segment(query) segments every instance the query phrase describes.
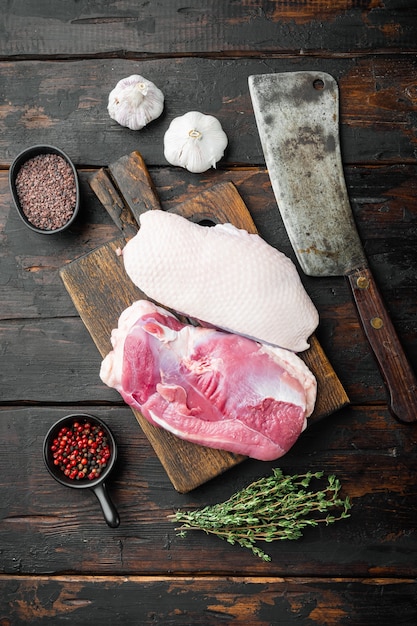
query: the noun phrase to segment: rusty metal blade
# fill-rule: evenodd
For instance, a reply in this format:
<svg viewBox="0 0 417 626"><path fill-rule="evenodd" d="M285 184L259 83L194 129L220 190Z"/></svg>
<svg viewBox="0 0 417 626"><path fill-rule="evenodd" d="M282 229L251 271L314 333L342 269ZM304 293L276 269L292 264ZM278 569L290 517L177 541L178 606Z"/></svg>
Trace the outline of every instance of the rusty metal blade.
<svg viewBox="0 0 417 626"><path fill-rule="evenodd" d="M314 276L341 275L366 262L364 254L354 221L345 183L339 140L339 100L338 87L334 78L327 73L304 71L249 76L249 85L256 121L272 186L284 224L298 260L305 273Z"/></svg>

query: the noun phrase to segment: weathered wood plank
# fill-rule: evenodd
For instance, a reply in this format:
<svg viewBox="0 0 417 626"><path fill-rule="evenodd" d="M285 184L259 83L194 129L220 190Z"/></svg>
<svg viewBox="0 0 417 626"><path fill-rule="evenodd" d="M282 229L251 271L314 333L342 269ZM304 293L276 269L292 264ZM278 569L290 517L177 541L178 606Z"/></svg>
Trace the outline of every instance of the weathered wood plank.
<svg viewBox="0 0 417 626"><path fill-rule="evenodd" d="M118 396L103 386L98 379L99 354L80 321L73 305L59 277L59 268L69 261L118 236L118 231L86 183L91 172L81 171L81 184L83 203L82 214L73 231L52 238L34 234L26 229L11 206L6 172L0 172L0 233L2 240L0 251L1 274L0 295L0 317L3 321L0 336L3 348L1 356L0 398L12 402L20 400L35 402L48 398L48 402L119 401ZM400 166L348 168L346 172L353 209L371 266L407 353L413 364L417 368L416 294L415 268L417 264L417 170L415 166ZM385 390L358 324L347 286L342 279L314 279L301 276L318 309L321 318L317 336L353 403L384 401ZM175 169L154 169L150 170L164 208L168 209L218 182L230 180L235 184L250 210L258 230L266 240L294 258L271 191L267 174L262 167L213 172L198 176L184 172L180 179ZM54 373L58 367L67 383L61 388L54 382ZM20 376L24 366L25 377ZM30 319L38 320L33 326Z"/></svg>
<svg viewBox="0 0 417 626"><path fill-rule="evenodd" d="M177 0L161 3L154 0L139 5L136 1L104 3L65 3L58 7L53 0L45 0L30 11L26 3L13 3L3 21L0 54L6 56L64 56L115 55L120 56L169 54L256 54L297 52L326 54L354 52L359 53L378 49L416 51L416 33L415 10L411 5L405 10L401 2L381 3L375 0L367 1L338 0L330 4L317 0L263 2L259 0L235 3L197 0L189 7Z"/></svg>
<svg viewBox="0 0 417 626"><path fill-rule="evenodd" d="M390 626L395 623L404 626L414 626L417 619L417 585L413 579L361 580L348 578L317 580L306 578L226 578L154 577L136 576L124 577L110 576L105 579L95 576L64 576L37 578L22 576L17 582L14 577L0 577L0 595L7 600L0 609L0 623L17 625L31 623L43 624L89 623L111 626L117 623L136 624L143 626L165 626L169 624L181 626L247 626L301 626L314 625L341 626L345 624Z"/></svg>
<svg viewBox="0 0 417 626"><path fill-rule="evenodd" d="M381 56L375 55L362 58L312 58L248 59L242 58L223 60L192 58L131 61L126 59L66 61L28 61L0 63L0 83L2 87L2 103L0 121L0 163L8 165L21 150L32 144L43 143L56 145L68 153L78 166L104 166L135 150L139 150L148 166L167 166L163 153L163 137L172 119L193 109L217 116L230 140L220 168L227 164L245 164L258 165L264 162L247 84L248 75L254 74L304 70L328 71L337 79L340 87L342 152L344 163L379 163L415 162L417 123L415 112L417 93L414 86L417 69L416 55ZM165 95L165 110L159 118L140 131L131 131L111 120L107 112L108 95L118 80L133 73L139 73L156 83Z"/></svg>
<svg viewBox="0 0 417 626"><path fill-rule="evenodd" d="M0 410L0 437L2 444L0 467L2 497L0 503L0 571L5 574L57 574L68 571L106 575L139 573L163 575L167 572L210 573L214 575L266 576L414 576L417 553L417 536L413 512L417 506L415 479L417 464L414 427L395 423L383 407L347 408L307 429L290 452L278 462L270 463L248 460L219 477L188 494L180 494L175 491L128 407L102 407L91 405L62 407L5 407ZM303 539L263 545L273 560L266 564L248 551L197 531L188 533L185 538L177 537L174 524L166 517L178 508L195 508L222 501L260 476L268 475L276 465L289 474L322 470L327 474L335 473L342 482L342 493L352 499L351 517L332 525L306 529ZM117 529L107 528L94 495L62 487L49 476L42 462L42 440L50 425L59 417L81 409L101 417L110 425L118 443L119 459L113 474L108 480L108 488L122 521Z"/></svg>
<svg viewBox="0 0 417 626"><path fill-rule="evenodd" d="M84 170L79 172L81 181L82 208L80 217L70 232L53 237L44 237L27 230L12 207L6 171L0 171L0 259L2 271L0 290L0 319L66 316L75 314L74 308L62 285L58 270L68 262L119 236L119 232L86 182L92 173ZM414 269L417 265L417 165L401 165L346 168L346 178L353 211L373 271L394 318L411 324L415 319L416 284ZM247 168L213 171L198 176L171 168L152 168L150 172L163 207L168 210L218 182L230 181L234 183L249 209L259 233L269 243L295 259L272 192L268 176L264 168L251 167ZM348 290L341 279L312 279L302 275L303 280L324 317L341 317L355 318L350 304ZM37 297L41 289L42 297Z"/></svg>
<svg viewBox="0 0 417 626"><path fill-rule="evenodd" d="M102 383L99 377L101 355L81 320L77 317L66 318L38 319L5 321L0 324L0 340L2 347L0 358L0 397L3 403L43 403L105 402L120 403L120 395ZM325 344L330 355L329 360L341 380L352 403L383 402L386 396L384 387L357 321L352 319L341 318L337 320L326 320L320 331L320 342ZM412 363L417 363L417 344L414 327L407 331L401 323L398 331L405 340L410 339L406 349ZM56 371L60 372L59 382L56 376Z"/></svg>

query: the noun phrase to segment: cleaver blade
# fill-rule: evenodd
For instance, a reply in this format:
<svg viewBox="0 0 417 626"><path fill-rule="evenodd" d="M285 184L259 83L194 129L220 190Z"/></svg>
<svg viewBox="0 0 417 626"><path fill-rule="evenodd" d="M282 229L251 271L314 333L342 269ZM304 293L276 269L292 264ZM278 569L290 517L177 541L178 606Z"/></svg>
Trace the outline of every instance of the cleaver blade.
<svg viewBox="0 0 417 626"><path fill-rule="evenodd" d="M407 359L371 272L358 234L350 204L344 176L339 139L339 92L336 80L327 72L301 71L249 76L249 89L266 164L273 189L282 218L299 264L306 274L312 276L345 276L351 289L361 323L379 367L390 397L389 406L392 414L402 422L417 422L417 413L414 407L417 396L417 381Z"/></svg>

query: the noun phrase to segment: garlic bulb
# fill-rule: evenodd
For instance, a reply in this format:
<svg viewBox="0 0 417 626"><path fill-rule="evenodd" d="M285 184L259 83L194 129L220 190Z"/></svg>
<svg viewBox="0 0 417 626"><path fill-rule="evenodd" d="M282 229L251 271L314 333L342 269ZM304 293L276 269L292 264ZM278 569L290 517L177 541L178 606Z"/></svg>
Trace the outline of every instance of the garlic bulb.
<svg viewBox="0 0 417 626"><path fill-rule="evenodd" d="M211 167L215 167L217 162L223 157L228 141L227 137L221 126L220 122L214 117L210 115L206 115L196 111L190 111L182 116L174 118L164 136L164 156L170 164L182 167L193 173L203 173Z"/></svg>
<svg viewBox="0 0 417 626"><path fill-rule="evenodd" d="M128 77L120 80L115 87L109 94L108 109L109 116L120 124L133 130L140 130L147 124L161 115L164 104L164 96L162 92L154 83L139 75L132 75Z"/></svg>

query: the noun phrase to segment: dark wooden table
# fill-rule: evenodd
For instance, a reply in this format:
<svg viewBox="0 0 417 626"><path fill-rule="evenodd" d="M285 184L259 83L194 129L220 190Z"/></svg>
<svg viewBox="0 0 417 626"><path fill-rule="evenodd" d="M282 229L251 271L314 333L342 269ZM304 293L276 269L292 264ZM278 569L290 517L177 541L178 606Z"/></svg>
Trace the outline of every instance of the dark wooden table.
<svg viewBox="0 0 417 626"><path fill-rule="evenodd" d="M413 2L391 1L214 2L112 2L43 0L6 3L0 18L0 403L0 625L39 624L217 625L413 625L417 624L416 449L417 426L401 424L389 415L384 385L361 331L344 278L302 279L322 317L317 336L351 399L351 405L312 425L284 458L272 464L249 460L185 495L175 490L129 408L98 377L101 358L60 279L59 269L70 261L119 235L87 181L93 172L136 149L144 156L164 209L220 181L232 181L240 191L263 238L289 255L293 254L270 187L246 81L250 74L311 69L330 72L340 84L341 142L348 191L366 253L410 362L417 369L417 11ZM350 519L306 531L302 540L270 544L271 563L265 563L245 550L197 532L180 539L167 516L178 508L193 508L223 500L253 480L269 473L276 466L291 474L311 469L337 474L353 506ZM122 519L118 529L106 527L93 494L62 488L49 477L42 462L42 438L55 419L74 411L90 412L109 422L119 443L119 462L108 487ZM53 144L65 150L75 162L81 179L82 207L80 218L70 232L51 238L28 232L13 208L8 186L8 166L21 149L37 143ZM163 156L163 136L172 118L194 109L217 116L229 137L228 151L217 169L198 176L168 165ZM166 106L161 118L138 133L118 126L107 114L107 96L118 80L135 72L144 75L164 90Z"/></svg>

